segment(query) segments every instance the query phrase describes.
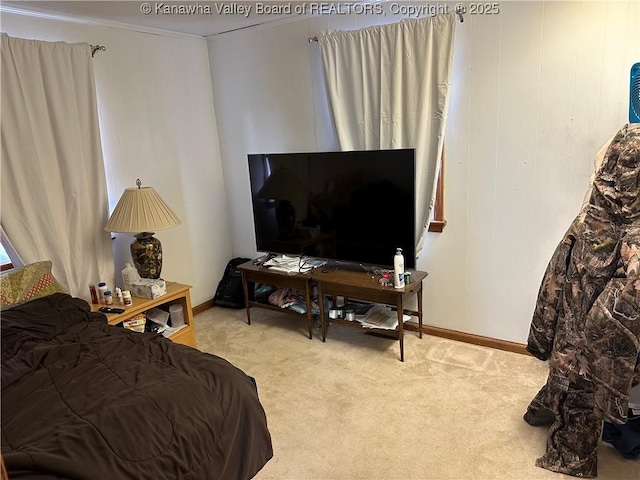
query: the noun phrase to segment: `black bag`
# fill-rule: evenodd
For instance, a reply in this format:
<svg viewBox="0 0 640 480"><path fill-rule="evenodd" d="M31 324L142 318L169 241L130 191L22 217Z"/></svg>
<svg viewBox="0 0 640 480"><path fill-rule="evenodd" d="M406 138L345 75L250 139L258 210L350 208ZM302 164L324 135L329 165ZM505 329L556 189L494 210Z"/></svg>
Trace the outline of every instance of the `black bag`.
<svg viewBox="0 0 640 480"><path fill-rule="evenodd" d="M214 299L214 305L229 308L245 308L245 303L244 296L241 273L237 266L250 260L249 258L238 257L229 261L225 269L224 275L217 288Z"/></svg>

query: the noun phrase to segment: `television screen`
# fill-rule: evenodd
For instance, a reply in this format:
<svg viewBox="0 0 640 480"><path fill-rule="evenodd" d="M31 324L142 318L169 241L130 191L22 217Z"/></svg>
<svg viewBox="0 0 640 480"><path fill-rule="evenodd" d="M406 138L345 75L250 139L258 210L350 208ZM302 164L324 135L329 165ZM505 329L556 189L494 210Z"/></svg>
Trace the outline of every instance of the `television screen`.
<svg viewBox="0 0 640 480"><path fill-rule="evenodd" d="M374 266L391 267L397 247L403 248L406 268L415 268L415 149L362 151L298 153L252 154L248 157L257 251L263 252L294 254Z"/></svg>

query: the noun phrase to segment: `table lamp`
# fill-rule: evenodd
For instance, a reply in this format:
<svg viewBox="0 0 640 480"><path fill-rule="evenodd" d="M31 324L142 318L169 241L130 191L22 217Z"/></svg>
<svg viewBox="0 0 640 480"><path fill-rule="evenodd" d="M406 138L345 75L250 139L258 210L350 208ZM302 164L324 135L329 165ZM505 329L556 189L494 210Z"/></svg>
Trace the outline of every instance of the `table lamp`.
<svg viewBox="0 0 640 480"><path fill-rule="evenodd" d="M166 229L178 226L181 222L176 215L152 187L142 187L141 181L137 178L136 183L137 187L126 188L111 215L105 227L105 231L120 233L135 233L135 238L130 248L133 262L141 278L159 279L162 267L162 251L161 242L153 236L156 230Z"/></svg>

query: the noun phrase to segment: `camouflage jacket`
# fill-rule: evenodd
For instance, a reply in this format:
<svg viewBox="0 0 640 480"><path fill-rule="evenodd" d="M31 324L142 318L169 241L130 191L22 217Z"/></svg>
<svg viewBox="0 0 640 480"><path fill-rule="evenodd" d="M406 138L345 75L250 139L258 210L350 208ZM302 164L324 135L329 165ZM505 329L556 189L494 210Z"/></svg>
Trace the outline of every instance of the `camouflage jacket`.
<svg viewBox="0 0 640 480"><path fill-rule="evenodd" d="M640 382L640 183L640 124L631 124L623 127L614 137L596 174L589 200L573 222L552 256L542 280L529 333L527 350L541 360L550 360L550 381L563 390L581 378L593 381L596 410L601 418L616 423L622 423L626 420L629 389Z"/></svg>

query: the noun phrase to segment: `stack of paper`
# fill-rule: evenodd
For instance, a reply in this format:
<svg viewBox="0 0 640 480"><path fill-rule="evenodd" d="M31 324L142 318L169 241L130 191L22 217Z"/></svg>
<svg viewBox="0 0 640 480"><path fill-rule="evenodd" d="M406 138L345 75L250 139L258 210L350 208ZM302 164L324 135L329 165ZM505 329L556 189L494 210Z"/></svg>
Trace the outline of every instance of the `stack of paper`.
<svg viewBox="0 0 640 480"><path fill-rule="evenodd" d="M301 261L300 257L296 256L291 256L282 255L282 256L273 258L264 263L264 267L269 267L270 270L285 272L285 273L298 272L300 268Z"/></svg>
<svg viewBox="0 0 640 480"><path fill-rule="evenodd" d="M176 333L178 331L186 327L188 325L184 324L179 327L175 327L164 326L167 327L161 331L163 332L157 332L160 333L165 337L168 338L172 335Z"/></svg>
<svg viewBox="0 0 640 480"><path fill-rule="evenodd" d="M398 317L397 312L386 306L382 305L375 305L363 316L356 316L356 320L360 322L364 328L373 328L395 330L398 325ZM407 321L411 318L409 315L403 315L403 321Z"/></svg>
<svg viewBox="0 0 640 480"><path fill-rule="evenodd" d="M271 270L287 273L305 273L317 267L325 264L325 261L316 259L309 257L291 256L283 255L281 256L272 258L265 262L264 262L263 266L267 267Z"/></svg>

